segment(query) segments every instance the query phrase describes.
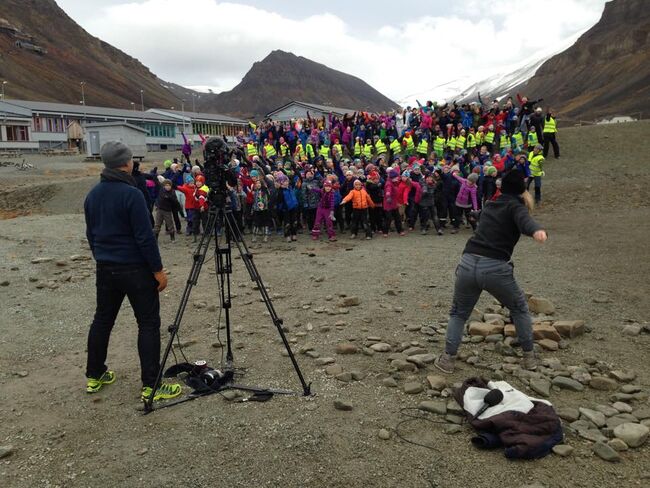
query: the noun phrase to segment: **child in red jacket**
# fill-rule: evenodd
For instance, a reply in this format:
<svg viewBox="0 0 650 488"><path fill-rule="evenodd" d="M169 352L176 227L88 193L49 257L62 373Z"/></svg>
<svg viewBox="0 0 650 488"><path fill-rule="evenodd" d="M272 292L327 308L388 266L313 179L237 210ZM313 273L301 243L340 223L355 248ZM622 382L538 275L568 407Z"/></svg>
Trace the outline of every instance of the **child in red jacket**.
<svg viewBox="0 0 650 488"><path fill-rule="evenodd" d="M194 195L196 189L193 180L183 185L177 187L176 190L182 192L185 196L185 202L184 206L186 215L186 235L188 236L192 234L193 226L193 219L195 210L197 205L195 200Z"/></svg>

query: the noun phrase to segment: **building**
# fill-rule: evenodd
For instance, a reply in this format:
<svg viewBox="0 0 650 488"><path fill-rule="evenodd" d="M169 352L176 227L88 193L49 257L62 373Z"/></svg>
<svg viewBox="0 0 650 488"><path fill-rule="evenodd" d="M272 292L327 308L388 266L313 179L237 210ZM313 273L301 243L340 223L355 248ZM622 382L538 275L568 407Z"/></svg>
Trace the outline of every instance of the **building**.
<svg viewBox="0 0 650 488"><path fill-rule="evenodd" d="M34 142L32 135L32 119L31 110L11 105L7 103L0 101L0 152L5 152L16 151L20 152L35 151L39 149L38 142Z"/></svg>
<svg viewBox="0 0 650 488"><path fill-rule="evenodd" d="M341 117L345 114L352 115L358 110L330 106L298 101L292 101L279 107L266 115L267 118L284 122L299 118L307 119L307 111L310 117L315 118L327 117L329 113Z"/></svg>
<svg viewBox="0 0 650 488"><path fill-rule="evenodd" d="M0 118L7 121L5 130L10 132L0 140L0 148L22 151L40 151L50 149L68 149L77 147L82 153L88 152L84 145L87 138L83 133L87 125L102 123L122 123L141 128L146 131L146 143L148 151L168 151L179 150L183 144L182 131L192 140L196 148L200 147L201 142L195 129L206 135L226 135L234 138L239 130L248 130L248 121L218 114L202 114L190 112L183 113L171 110L153 109L142 111L93 106L18 100L11 99L0 103Z"/></svg>
<svg viewBox="0 0 650 488"><path fill-rule="evenodd" d="M99 157L101 148L104 143L110 141L119 141L127 145L131 150L135 159L143 159L146 155L148 149L146 140L148 132L144 128L122 122L117 121L115 122L91 123L85 125L85 142L87 155L91 157Z"/></svg>

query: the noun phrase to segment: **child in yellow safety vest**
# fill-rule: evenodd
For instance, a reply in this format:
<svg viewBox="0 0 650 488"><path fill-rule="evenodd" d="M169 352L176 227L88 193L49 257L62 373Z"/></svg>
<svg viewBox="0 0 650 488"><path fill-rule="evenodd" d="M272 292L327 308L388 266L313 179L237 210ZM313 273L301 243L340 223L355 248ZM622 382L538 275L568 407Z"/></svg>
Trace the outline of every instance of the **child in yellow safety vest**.
<svg viewBox="0 0 650 488"><path fill-rule="evenodd" d="M544 161L545 159L543 155L543 146L538 143L528 155L530 176L528 183L528 189L533 181L535 185L535 200L536 204L539 204L541 200L541 194L542 178L545 174L543 167Z"/></svg>

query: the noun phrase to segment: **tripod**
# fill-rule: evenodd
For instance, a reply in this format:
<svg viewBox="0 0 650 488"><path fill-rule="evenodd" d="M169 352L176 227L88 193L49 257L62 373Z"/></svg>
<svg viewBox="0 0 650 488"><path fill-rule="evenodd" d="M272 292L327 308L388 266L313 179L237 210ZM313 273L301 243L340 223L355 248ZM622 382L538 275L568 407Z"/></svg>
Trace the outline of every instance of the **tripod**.
<svg viewBox="0 0 650 488"><path fill-rule="evenodd" d="M253 256L247 246L231 211L223 205L210 204L208 211L208 218L199 242L193 254L193 264L176 313L174 321L169 327L170 337L165 350L151 395L144 403L145 414L154 411L154 396L162 381L164 370L178 332L192 289L196 285L213 237L216 243L215 258L219 283L221 307L224 311L226 335L226 356L225 369L232 378L233 364L230 317L231 301L232 243L234 242L253 282L257 285L264 303L279 334L301 384L304 396L309 396L311 384L306 383L286 336L282 328L283 320L278 317L271 299L253 260ZM158 409L179 404L228 389L236 389L252 391L260 393L272 393L293 394L287 390L274 390L227 383L219 387L193 394L186 398L159 406ZM217 230L217 223L221 223L224 230L225 246L220 242Z"/></svg>

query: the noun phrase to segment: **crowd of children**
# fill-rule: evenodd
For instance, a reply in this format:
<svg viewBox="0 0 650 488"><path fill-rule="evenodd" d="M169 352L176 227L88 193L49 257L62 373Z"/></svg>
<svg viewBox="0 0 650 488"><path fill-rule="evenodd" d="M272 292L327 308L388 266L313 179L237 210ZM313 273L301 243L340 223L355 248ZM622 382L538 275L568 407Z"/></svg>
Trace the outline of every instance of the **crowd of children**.
<svg viewBox="0 0 650 488"><path fill-rule="evenodd" d="M553 145L555 158L560 157L556 139L557 128L553 112L549 109L544 117L536 103L518 95L516 104L508 98L502 106L496 101L487 108L481 103L438 107L432 103L395 113L372 114L364 112L338 117L297 119L286 123L268 120L257 126L252 124L248 138L241 132L237 138L240 156L231 160L231 168L237 175L237 185L229 189L228 205L243 232L252 234L253 243L260 238L266 243L272 234L282 235L288 242L296 241L299 233L308 234L318 241L324 228L330 241L336 240L336 232L348 232L355 239L361 231L367 240L379 235L387 238L393 230L400 237L419 226L421 234L427 234L433 225L436 235L458 232L462 225L475 229L482 205L499 195L499 176L513 168L522 170L529 186L534 185L536 203L540 203L544 161L549 145ZM159 176L155 170L145 177L156 235L164 223L171 236L181 231L181 219L186 219L186 234L196 237L207 222L208 192L199 160L192 165L185 147L182 161L165 161L165 171Z"/></svg>

